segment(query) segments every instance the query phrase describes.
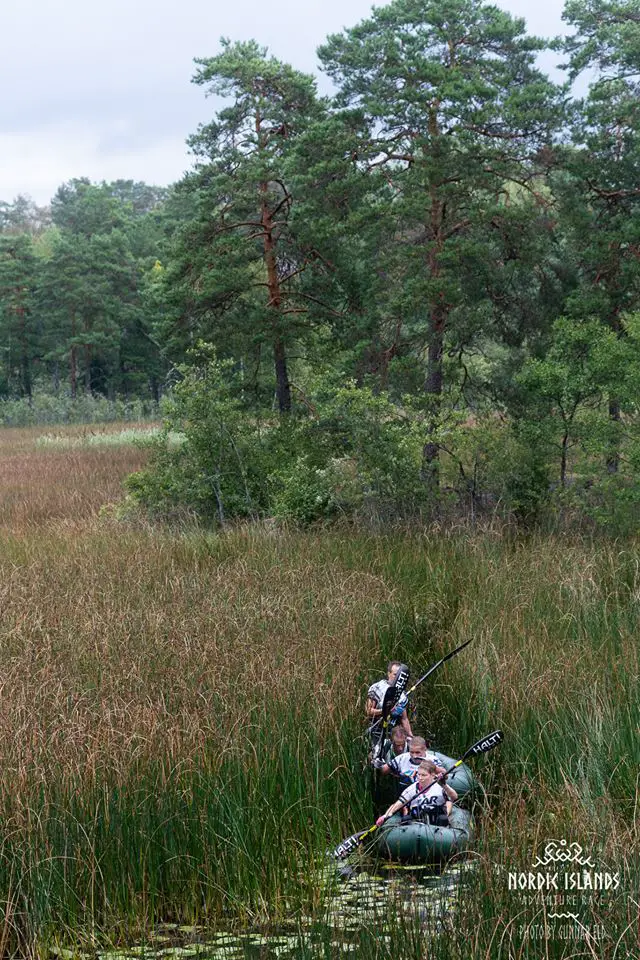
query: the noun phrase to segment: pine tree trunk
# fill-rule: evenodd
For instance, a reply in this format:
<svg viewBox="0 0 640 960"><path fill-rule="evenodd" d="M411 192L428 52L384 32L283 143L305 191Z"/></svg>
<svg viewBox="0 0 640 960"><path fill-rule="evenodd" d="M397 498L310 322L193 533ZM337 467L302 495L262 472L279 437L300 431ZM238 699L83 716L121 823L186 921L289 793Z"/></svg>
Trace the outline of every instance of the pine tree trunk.
<svg viewBox="0 0 640 960"><path fill-rule="evenodd" d="M560 481L560 486L564 489L566 485L567 464L568 446L569 435L568 430L565 430L562 440L561 449Z"/></svg>
<svg viewBox="0 0 640 960"><path fill-rule="evenodd" d="M272 317L271 324L273 332L273 357L275 365L276 385L276 395L278 399L278 409L281 414L290 413L291 409L291 387L287 365L287 356L280 328L281 321L282 299L275 252L275 244L273 238L273 226L266 202L262 209L262 222L264 226L264 256L267 268L267 287L269 291L269 309Z"/></svg>
<svg viewBox="0 0 640 960"><path fill-rule="evenodd" d="M621 422L621 412L619 398L610 396L608 406L608 414L610 423L612 427L612 435L608 445L609 449L606 458L606 470L608 475L614 475L618 473L620 461L619 438L619 425ZM625 336L625 330L616 312L609 320L609 325L619 339Z"/></svg>
<svg viewBox="0 0 640 960"><path fill-rule="evenodd" d="M76 321L75 314L72 313L71 318L71 323L72 345L70 351L70 374L71 396L75 400L77 396L77 360L75 342L74 342L76 334Z"/></svg>
<svg viewBox="0 0 640 960"><path fill-rule="evenodd" d="M30 404L32 397L32 387L31 378L30 359L28 354L26 328L26 311L22 306L17 309L20 317L21 355L21 370L22 390L23 396L27 397Z"/></svg>
<svg viewBox="0 0 640 960"><path fill-rule="evenodd" d="M429 417L427 429L427 440L423 448L422 469L422 478L426 485L434 506L438 499L440 487L440 449L437 437L440 424L443 383L443 359L444 335L448 309L441 291L438 299L430 304L427 374L424 387L429 406ZM442 231L445 213L445 208L434 187L431 191L430 222L431 246L428 259L429 276L432 282L437 281L441 273L440 256L443 245ZM434 140L440 135L436 112L432 110L429 119L429 131Z"/></svg>
<svg viewBox="0 0 640 960"><path fill-rule="evenodd" d="M274 225L268 201L268 183L264 182L259 186L262 195L261 218L263 230L263 241L264 259L267 271L268 306L271 316L277 401L280 416L291 412L291 394L285 346L282 334L282 297L277 267L276 248L273 232ZM263 143L261 128L261 118L258 112L255 119L255 128L259 144Z"/></svg>
<svg viewBox="0 0 640 960"><path fill-rule="evenodd" d="M618 473L620 460L620 456L617 435L618 431L616 426L614 426L614 434L609 443L609 451L606 462L606 467L608 475L614 475ZM620 404L617 398L610 398L608 406L610 423L617 425L621 422L621 415Z"/></svg>
<svg viewBox="0 0 640 960"><path fill-rule="evenodd" d="M91 393L92 386L91 371L91 347L87 344L85 347L85 390L87 393Z"/></svg>
<svg viewBox="0 0 640 960"><path fill-rule="evenodd" d="M439 447L437 436L440 421L441 403L443 384L443 348L446 311L444 307L436 306L431 310L427 373L424 387L429 403L429 417L427 429L427 441L423 448L422 477L432 495L437 498L439 491L440 474Z"/></svg>
<svg viewBox="0 0 640 960"><path fill-rule="evenodd" d="M273 345L276 385L276 394L278 402L278 408L281 415L291 412L291 393L287 362L285 345L279 329L280 325L281 296L272 238L270 231L265 237L265 257L267 265L269 300L269 308L272 312Z"/></svg>
<svg viewBox="0 0 640 960"><path fill-rule="evenodd" d="M278 404L278 409L281 414L290 412L291 408L291 395L287 364L286 354L282 340L278 337L274 344L274 354L276 378L276 393Z"/></svg>

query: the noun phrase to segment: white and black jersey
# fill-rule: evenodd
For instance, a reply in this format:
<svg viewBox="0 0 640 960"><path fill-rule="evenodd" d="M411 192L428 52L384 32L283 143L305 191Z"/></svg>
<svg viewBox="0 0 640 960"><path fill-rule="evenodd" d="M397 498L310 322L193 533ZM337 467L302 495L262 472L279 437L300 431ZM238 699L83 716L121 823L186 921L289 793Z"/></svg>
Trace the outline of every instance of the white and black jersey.
<svg viewBox="0 0 640 960"><path fill-rule="evenodd" d="M367 693L367 697L374 702L375 708L381 710L383 706L385 695L390 686L385 678L370 686ZM378 723L377 727L371 731L370 736L372 747L375 749L380 740L383 730L382 724ZM389 716L387 719L387 730L393 729L398 722L396 718Z"/></svg>
<svg viewBox="0 0 640 960"><path fill-rule="evenodd" d="M426 790L420 792L421 788L417 782L407 787L401 794L399 799L404 805L409 807L409 813L414 818L436 823L437 817L446 816L446 806L447 798L442 787L439 783L434 783Z"/></svg>
<svg viewBox="0 0 640 960"><path fill-rule="evenodd" d="M367 697L374 702L376 709L382 709L385 695L390 685L386 679L383 679L373 684L368 688Z"/></svg>
<svg viewBox="0 0 640 960"><path fill-rule="evenodd" d="M440 758L435 754L427 750L417 763L412 762L410 753L408 751L394 757L387 762L391 773L397 775L404 783L411 783L417 781L419 765L422 760L429 760L438 765L442 765Z"/></svg>

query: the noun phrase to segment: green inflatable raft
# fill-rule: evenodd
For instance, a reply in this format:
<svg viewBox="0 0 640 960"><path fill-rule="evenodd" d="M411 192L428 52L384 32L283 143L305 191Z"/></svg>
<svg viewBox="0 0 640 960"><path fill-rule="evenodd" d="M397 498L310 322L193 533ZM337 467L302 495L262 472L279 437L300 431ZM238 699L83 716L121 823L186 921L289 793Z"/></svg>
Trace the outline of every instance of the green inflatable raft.
<svg viewBox="0 0 640 960"><path fill-rule="evenodd" d="M477 787L478 783L471 769L466 764L462 764L447 778L447 782L458 794L459 801L468 794L472 794ZM434 751L440 760L442 765L447 769L451 768L456 762L456 760L443 754L439 751Z"/></svg>
<svg viewBox="0 0 640 960"><path fill-rule="evenodd" d="M381 858L405 864L437 864L467 849L473 839L474 827L471 812L454 805L449 819L450 825L446 827L434 826L427 823L403 819L400 814L393 815L377 832L375 851Z"/></svg>

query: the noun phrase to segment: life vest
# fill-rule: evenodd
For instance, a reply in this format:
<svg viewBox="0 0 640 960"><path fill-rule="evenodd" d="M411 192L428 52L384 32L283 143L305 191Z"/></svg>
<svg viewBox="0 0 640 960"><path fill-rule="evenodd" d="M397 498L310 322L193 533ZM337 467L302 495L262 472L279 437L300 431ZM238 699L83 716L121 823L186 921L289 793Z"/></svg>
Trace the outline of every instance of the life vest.
<svg viewBox="0 0 640 960"><path fill-rule="evenodd" d="M369 686L366 697L374 702L376 709L382 709L386 693L390 686L389 682L385 678ZM370 740L374 746L381 738L383 728L381 724L370 732ZM390 731L399 723L399 719L390 715L387 719L386 729Z"/></svg>
<svg viewBox="0 0 640 960"><path fill-rule="evenodd" d="M412 819L438 826L448 826L448 819L446 811L446 796L440 784L434 783L425 791L421 792L417 781L405 790L400 797L404 804L409 806L409 814Z"/></svg>

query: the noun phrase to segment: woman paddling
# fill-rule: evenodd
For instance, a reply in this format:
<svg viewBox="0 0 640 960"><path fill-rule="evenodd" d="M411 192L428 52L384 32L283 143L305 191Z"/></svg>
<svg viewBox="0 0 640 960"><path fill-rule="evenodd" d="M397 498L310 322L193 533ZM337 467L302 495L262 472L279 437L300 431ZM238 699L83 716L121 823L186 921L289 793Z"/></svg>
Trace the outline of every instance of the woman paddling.
<svg viewBox="0 0 640 960"><path fill-rule="evenodd" d="M445 774L438 775L438 767L430 759L420 762L417 781L406 788L400 796L375 823L379 828L387 819L400 810L406 807L411 818L439 826L448 826L452 805L458 798L457 792L447 784Z"/></svg>

